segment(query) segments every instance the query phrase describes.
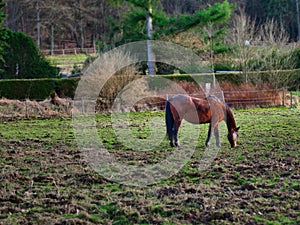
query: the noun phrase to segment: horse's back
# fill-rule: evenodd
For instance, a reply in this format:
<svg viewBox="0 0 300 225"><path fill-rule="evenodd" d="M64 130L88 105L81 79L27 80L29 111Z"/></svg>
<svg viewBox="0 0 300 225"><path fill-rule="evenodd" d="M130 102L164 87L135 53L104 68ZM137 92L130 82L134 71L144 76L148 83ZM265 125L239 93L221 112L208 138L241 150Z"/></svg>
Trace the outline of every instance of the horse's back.
<svg viewBox="0 0 300 225"><path fill-rule="evenodd" d="M190 106L189 107L190 103L189 96L181 94L180 94L172 96L169 100L168 98L167 102L170 104L170 109L173 115L174 119L178 119L182 118L186 111Z"/></svg>
<svg viewBox="0 0 300 225"><path fill-rule="evenodd" d="M175 108L178 113L184 112L188 107L192 106L191 97L187 95L182 94L178 94L173 96L167 101L172 104L171 105L173 109Z"/></svg>
<svg viewBox="0 0 300 225"><path fill-rule="evenodd" d="M173 96L169 99L168 100L168 101L174 104L174 102L185 103L183 102L188 102L190 98L190 96L183 94L178 94Z"/></svg>
<svg viewBox="0 0 300 225"><path fill-rule="evenodd" d="M172 106L173 114L177 116L177 118L184 119L189 122L194 124L207 123L209 122L211 118L211 114L209 104L207 100L205 99L195 98L187 95L179 94L178 94L169 99L170 102Z"/></svg>

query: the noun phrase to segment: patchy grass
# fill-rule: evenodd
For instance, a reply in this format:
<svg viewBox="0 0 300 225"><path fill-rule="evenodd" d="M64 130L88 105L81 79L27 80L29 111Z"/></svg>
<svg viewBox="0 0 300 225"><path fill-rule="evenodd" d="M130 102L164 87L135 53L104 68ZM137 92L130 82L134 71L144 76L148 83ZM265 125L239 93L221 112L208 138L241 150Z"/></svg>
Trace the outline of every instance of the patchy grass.
<svg viewBox="0 0 300 225"><path fill-rule="evenodd" d="M154 185L143 187L133 187L115 183L93 171L85 161L76 145L71 119L54 118L45 120L34 119L5 121L0 124L0 224L193 224L197 223L216 224L299 224L300 172L300 131L298 127L300 111L279 107L277 108L260 108L234 111L237 124L241 127L238 149L230 149L228 144L225 140L217 156L208 169L203 171L199 170L200 157L203 152L207 129L207 125L194 126L194 129L200 129L199 143L192 158L177 174ZM165 139L153 149L148 151L135 151L123 145L117 138L110 120L110 114L96 116L96 127L107 149L120 160L138 164L142 162L148 164L159 162L174 150L168 147L168 143ZM142 140L147 139L151 133L150 121L154 117L162 120L156 129L163 129L164 113L159 112L130 113L129 127L137 138Z"/></svg>
<svg viewBox="0 0 300 225"><path fill-rule="evenodd" d="M82 68L83 65L86 60L88 59L89 55L85 54L77 54L75 55L63 55L51 56L47 56L47 58L51 64L52 65L57 67L60 68L61 72L67 72L69 75L71 72L73 68L74 70L74 66L80 68Z"/></svg>
<svg viewBox="0 0 300 225"><path fill-rule="evenodd" d="M47 56L47 59L54 65L69 64L67 63L78 64L83 64L83 63L88 57L88 55L84 54L79 54L75 55L65 55L51 56Z"/></svg>

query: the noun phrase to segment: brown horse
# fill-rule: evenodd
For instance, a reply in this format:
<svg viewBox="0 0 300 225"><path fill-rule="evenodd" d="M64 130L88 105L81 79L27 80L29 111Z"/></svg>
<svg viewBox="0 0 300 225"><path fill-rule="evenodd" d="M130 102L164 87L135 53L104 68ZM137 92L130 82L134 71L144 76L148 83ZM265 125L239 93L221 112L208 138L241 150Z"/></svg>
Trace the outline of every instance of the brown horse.
<svg viewBox="0 0 300 225"><path fill-rule="evenodd" d="M218 98L214 96L209 96L204 99L195 98L187 95L178 94L166 101L166 114L165 114L167 133L170 143L171 147L179 146L178 140L177 136L179 128L183 119L191 123L196 124L200 124L209 123L208 136L206 140L206 146L209 146L212 131L213 129L216 140L216 146L220 148L218 125L221 121L225 120L228 130L228 136L227 136L231 146L233 148L237 147L236 140L237 142L239 127L236 127L235 119L231 110L227 104Z"/></svg>

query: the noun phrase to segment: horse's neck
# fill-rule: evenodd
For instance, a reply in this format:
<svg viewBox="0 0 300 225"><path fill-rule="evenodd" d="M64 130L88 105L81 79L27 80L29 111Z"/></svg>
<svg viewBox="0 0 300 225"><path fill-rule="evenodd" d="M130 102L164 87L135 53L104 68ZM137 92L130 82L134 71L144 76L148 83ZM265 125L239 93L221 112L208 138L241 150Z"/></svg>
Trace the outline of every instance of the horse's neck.
<svg viewBox="0 0 300 225"><path fill-rule="evenodd" d="M226 107L226 122L229 133L231 130L236 128L236 125L234 117L232 112L229 108L229 107L224 106Z"/></svg>

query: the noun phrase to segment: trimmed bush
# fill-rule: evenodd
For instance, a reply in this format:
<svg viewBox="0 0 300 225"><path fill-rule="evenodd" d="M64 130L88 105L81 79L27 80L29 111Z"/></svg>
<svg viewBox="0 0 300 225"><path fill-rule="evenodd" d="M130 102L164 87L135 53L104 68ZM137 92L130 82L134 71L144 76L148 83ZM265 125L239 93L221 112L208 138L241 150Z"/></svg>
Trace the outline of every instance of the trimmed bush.
<svg viewBox="0 0 300 225"><path fill-rule="evenodd" d="M60 96L73 98L79 79L74 78L72 79L54 79L48 78L50 79L18 79L4 80L0 80L0 96L10 99L17 99L21 100L25 99L38 100L43 100L49 97L52 92L56 91Z"/></svg>
<svg viewBox="0 0 300 225"><path fill-rule="evenodd" d="M185 74L181 74L179 75L163 75L163 77L164 77L171 80L183 81L194 82L198 80L199 80L202 82L211 82L211 74L191 74L193 75ZM218 82L223 81L229 81L237 85L243 82L243 76L239 73L233 73L227 72L229 73L223 72L225 73L216 73L215 76Z"/></svg>

